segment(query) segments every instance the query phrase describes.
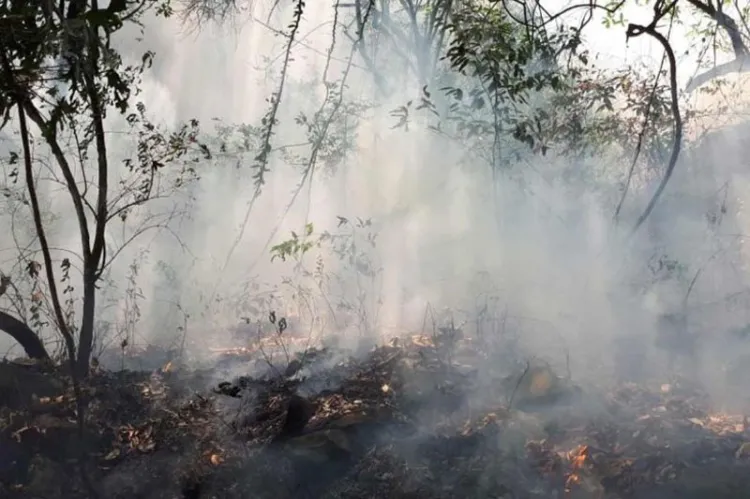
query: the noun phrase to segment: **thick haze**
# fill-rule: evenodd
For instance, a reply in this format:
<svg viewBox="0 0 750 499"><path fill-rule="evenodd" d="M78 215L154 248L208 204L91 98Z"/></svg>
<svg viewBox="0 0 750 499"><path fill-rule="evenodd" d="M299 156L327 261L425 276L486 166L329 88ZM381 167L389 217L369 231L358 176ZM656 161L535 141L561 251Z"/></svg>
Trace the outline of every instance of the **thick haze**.
<svg viewBox="0 0 750 499"><path fill-rule="evenodd" d="M337 292L352 301L363 292L368 323L365 329L380 338L421 329L427 307L453 310L458 323L470 321L484 302L515 320L531 352L560 362L566 349L577 372L611 372L615 339L633 334L650 345L657 315L680 304L686 290L665 284L648 287L647 264L656 252L652 229L645 228L629 243L623 236L647 201L647 193L633 192L626 204L626 215L618 230L611 222L617 191L628 166L597 157L588 164L572 164L564 158L533 157L517 168L513 180L501 175L494 189L489 163L413 121L408 131L393 127L398 120L389 111L421 95L421 85L385 47L376 54L392 93L386 97L377 91L357 55L348 77L344 100L372 105L359 121L335 130L351 134L353 145L337 166L324 157L318 161L311 186L305 186L284 217L302 175L300 166L290 166L278 149L271 156L269 180L247 216L253 193L253 152L216 158L199 166L202 179L191 187L192 201L176 198L189 213L172 222L172 232L148 232L119 256L110 276L120 287L104 289L100 318L120 323L126 306L125 287L130 264L142 254L137 282L143 294L136 343L178 343L183 310L189 312L187 339L195 356L204 356L206 347L228 346L227 330L247 315L250 298L278 286L288 313L320 316L316 333L343 332L348 338L359 338L364 329L331 317L326 300L335 306L336 296L317 297L302 304L283 277L302 283L291 265L271 261L270 248L311 221L317 231L336 231L337 217L372 219L378 242L371 254L382 271L375 280L358 279L327 250L322 251L327 271L347 276L347 284ZM137 59L148 48L156 53L155 65L144 79L142 96L151 117L169 128L191 118L200 119L204 137L215 135L214 122L258 124L269 108L268 97L277 90L286 40L265 26L266 12L242 13L235 26L206 25L199 30L186 29L177 19L149 21L141 44L134 41L138 31L122 32L117 41L123 53ZM686 152L664 204L656 209L663 245L672 257L688 261L690 278L701 267L702 271L691 292L691 303L715 302L732 293L743 293L747 284L741 255L741 239L748 226L738 214L747 179L736 173L743 137L727 135L719 151ZM311 152L302 128L294 122L299 113L316 113L325 93L321 80L331 42L333 9L329 2L308 2L293 52L272 144L306 160ZM675 194L712 168L715 156L723 158L714 175L707 175L717 191L728 181L731 185L727 211L734 224L717 238L708 233L700 209ZM78 241L65 196L49 189L50 210L62 216L53 235L55 246L77 250ZM339 82L346 68L352 45L339 28L327 80ZM556 171L578 168L598 173L606 188L593 192L585 182L562 181ZM721 312L701 316L717 332L750 319L719 307ZM122 168L115 158L133 144L112 134L112 169ZM271 15L270 24L285 30L293 16L290 7ZM123 236L116 225L109 235L114 242ZM306 259L306 267L314 269L316 251ZM687 163L701 165L700 174L690 173ZM151 205L151 210L168 209L171 202ZM687 206L697 214L685 215Z"/></svg>

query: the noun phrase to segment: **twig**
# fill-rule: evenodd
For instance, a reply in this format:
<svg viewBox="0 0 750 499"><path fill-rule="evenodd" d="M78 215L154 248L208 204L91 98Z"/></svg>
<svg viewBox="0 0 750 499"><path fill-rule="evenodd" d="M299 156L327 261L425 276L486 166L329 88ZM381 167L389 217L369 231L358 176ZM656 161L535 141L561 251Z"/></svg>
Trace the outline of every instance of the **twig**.
<svg viewBox="0 0 750 499"><path fill-rule="evenodd" d="M535 2L538 8L547 15L547 19L542 22L537 28L542 28L569 13L575 10L584 9L588 10L590 14L595 9L603 10L609 14L613 14L623 7L625 0L622 0L613 6L605 5L601 5L592 0L582 3L571 5L554 14L552 14L542 6L539 0Z"/></svg>
<svg viewBox="0 0 750 499"><path fill-rule="evenodd" d="M276 374L279 379L283 379L284 377L278 369L272 362L270 358L265 351L262 345L262 340L263 338L261 334L261 327L259 323L257 332L259 347L258 345L258 349L262 355L264 360L267 364Z"/></svg>
<svg viewBox="0 0 750 499"><path fill-rule="evenodd" d="M512 392L508 402L507 410L509 411L511 408L517 392L519 388L521 383L528 373L530 369L530 361L527 361L526 366L523 372L519 378Z"/></svg>

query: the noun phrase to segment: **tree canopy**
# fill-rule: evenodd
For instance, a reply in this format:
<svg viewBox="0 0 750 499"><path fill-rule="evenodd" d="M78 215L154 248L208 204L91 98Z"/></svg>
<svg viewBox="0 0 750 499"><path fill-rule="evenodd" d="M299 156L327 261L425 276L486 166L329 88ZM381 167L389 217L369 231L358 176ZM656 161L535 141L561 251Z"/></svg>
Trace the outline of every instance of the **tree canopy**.
<svg viewBox="0 0 750 499"><path fill-rule="evenodd" d="M524 154L594 157L615 149L632 159L614 214L617 219L627 195L640 172L661 177L659 186L634 223L636 229L648 218L677 165L691 111L683 106L687 95L730 73L746 71L749 5L723 0L588 1L554 9L542 1L416 0L361 0L336 3L323 80L326 89L317 113L297 116L296 124L305 130L309 155L296 160L304 172L294 199L322 162L334 167L352 141L342 123L359 119L377 103L356 102L347 95L352 67L365 68L382 102L402 92L393 75L411 75L414 99L390 111L397 129L419 119L439 135L462 145L476 157L482 157L494 174L510 170ZM254 7L224 0L189 0L176 6L162 0L114 1L102 8L96 1L71 0L57 3L5 0L0 8L0 116L5 130L17 130L19 148L6 160L8 204L15 200L28 210L42 261L20 251L16 275L3 274L2 294L11 305L0 313L0 328L15 338L31 357L49 357L36 332L47 325L44 308L66 344L65 355L85 376L92 352L97 289L111 260L121 251L108 242L108 227L116 221L125 221L150 200L167 198L200 178L200 168L217 159L240 154L251 155L254 174L253 201L261 194L278 144L279 107L289 96L289 69L295 47L301 42L300 23L312 3L277 1L266 7L266 18L250 21L269 24L283 12L291 15L288 26L277 30L286 47L267 109L257 124L227 124L210 138L195 119L172 131L153 123L138 96L140 79L158 55L146 50L138 63L124 61L112 40L127 25L138 26L148 16L170 17L177 8L186 24L240 19ZM54 161L50 168L70 198L81 247L74 260L56 256L47 239L50 223L43 212L34 147L38 143L49 149ZM659 67L630 66L615 70L597 66L586 33L594 19L628 38L651 37L665 54ZM677 26L684 31L702 70L682 89L677 78L678 55L670 40ZM132 156L120 162L111 153L105 123L118 114L138 141ZM82 292L78 312L65 296L73 293L69 270L80 272ZM329 76L332 54L342 46L348 54L338 79ZM649 9L650 19L642 25L628 20L630 8ZM167 219L151 219L133 231L129 242L148 228L166 227ZM229 137L243 135L242 146L231 151ZM712 53L715 65L707 67L702 55ZM592 171L569 171L559 175L593 175ZM27 279L28 289L21 290L21 277ZM732 60L719 63L722 54Z"/></svg>

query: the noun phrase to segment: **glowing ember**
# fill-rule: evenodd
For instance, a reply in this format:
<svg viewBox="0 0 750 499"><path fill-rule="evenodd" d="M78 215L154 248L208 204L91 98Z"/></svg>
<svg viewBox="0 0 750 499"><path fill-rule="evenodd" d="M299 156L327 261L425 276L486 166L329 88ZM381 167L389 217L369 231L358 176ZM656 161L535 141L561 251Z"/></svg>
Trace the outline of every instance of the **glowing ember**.
<svg viewBox="0 0 750 499"><path fill-rule="evenodd" d="M571 493L573 487L582 484L582 479L581 472L583 471L588 455L589 447L586 445L582 445L568 453L568 458L571 464L571 472L568 474L565 485L565 489L566 493Z"/></svg>

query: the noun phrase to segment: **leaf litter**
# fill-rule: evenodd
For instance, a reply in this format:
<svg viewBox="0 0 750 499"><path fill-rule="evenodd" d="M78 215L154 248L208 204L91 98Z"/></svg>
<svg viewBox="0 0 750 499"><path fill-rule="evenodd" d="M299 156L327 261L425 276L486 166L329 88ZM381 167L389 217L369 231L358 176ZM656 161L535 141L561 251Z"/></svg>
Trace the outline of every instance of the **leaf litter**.
<svg viewBox="0 0 750 499"><path fill-rule="evenodd" d="M3 497L88 497L76 471L75 446L85 445L89 459L83 466L104 497L178 498L182 497L235 498L323 497L330 498L440 498L477 497L510 498L635 498L746 497L750 487L750 429L745 415L713 412L700 390L664 385L653 388L628 383L606 393L586 392L542 363L524 365L508 376L490 381L479 377L476 369L440 355L440 346L421 335L375 348L358 359L334 348L309 348L293 357L294 367L215 383L211 370L187 370L170 363L153 372L96 370L84 386L87 408L83 442L76 427L76 405L65 372L43 365L6 363L1 367L17 381L0 386L0 492Z"/></svg>

